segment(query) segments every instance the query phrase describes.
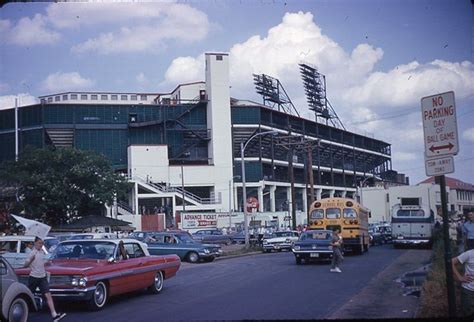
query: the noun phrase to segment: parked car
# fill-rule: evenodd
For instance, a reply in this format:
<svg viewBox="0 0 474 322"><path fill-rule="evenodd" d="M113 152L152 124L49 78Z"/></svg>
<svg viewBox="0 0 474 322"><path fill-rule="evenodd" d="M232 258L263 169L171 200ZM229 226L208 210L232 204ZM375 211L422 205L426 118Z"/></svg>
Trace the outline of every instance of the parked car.
<svg viewBox="0 0 474 322"><path fill-rule="evenodd" d="M242 230L241 232L235 233L231 235L230 235L232 243L238 244L242 244L245 243L245 234ZM249 241L252 242L256 242L257 240L257 239L253 234L249 234Z"/></svg>
<svg viewBox="0 0 474 322"><path fill-rule="evenodd" d="M74 240L93 239L117 239L117 235L114 233L76 233L78 234L74 234L69 237L68 240Z"/></svg>
<svg viewBox="0 0 474 322"><path fill-rule="evenodd" d="M278 251L287 250L291 250L292 243L298 240L299 236L299 231L279 231L273 233L270 237L263 240L263 248L264 252L271 252L274 250Z"/></svg>
<svg viewBox="0 0 474 322"><path fill-rule="evenodd" d="M6 259L0 256L0 268L1 286L0 290L1 296L1 309L0 316L2 321L18 321L27 322L30 311L36 311L37 308L34 296L28 288L28 287L18 281L18 279L13 268Z"/></svg>
<svg viewBox="0 0 474 322"><path fill-rule="evenodd" d="M292 251L295 257L296 264L301 264L303 259L305 262L313 260L331 260L333 252L332 248L331 243L333 232L329 230L309 230L302 233L298 241L293 244Z"/></svg>
<svg viewBox="0 0 474 322"><path fill-rule="evenodd" d="M50 291L54 298L75 301L86 301L91 309L96 310L103 308L109 297L142 289L147 289L151 293L158 293L162 291L164 280L173 277L179 269L181 261L177 255L157 256L151 256L145 244L133 239L122 239L129 259L121 259L118 252L119 239L89 239L87 240L71 240L61 242L53 253L51 261L46 264L46 269L50 276ZM26 268L16 270L21 282L26 282L30 271Z"/></svg>
<svg viewBox="0 0 474 322"><path fill-rule="evenodd" d="M27 244L33 244L35 237L36 236L14 235L4 236L0 237L0 253L14 268L18 268L23 266L25 262L27 255L28 250L27 249ZM59 241L52 237L45 237L44 240L44 250L46 254L50 254L50 252L54 250Z"/></svg>
<svg viewBox="0 0 474 322"><path fill-rule="evenodd" d="M379 231L377 227L371 227L373 228L369 228L368 233L369 231L370 244L373 245L379 245L385 242L384 241L382 234Z"/></svg>
<svg viewBox="0 0 474 322"><path fill-rule="evenodd" d="M215 244L204 244L196 241L186 233L177 233L163 232L154 235L155 241L147 243L150 254L156 255L175 254L179 256L184 261L195 263L201 260L209 262L213 261L217 257L221 256L222 252L221 247Z"/></svg>
<svg viewBox="0 0 474 322"><path fill-rule="evenodd" d="M392 230L390 225L381 225L383 226L379 226L378 228L382 236L383 240L384 243L388 243L392 242Z"/></svg>
<svg viewBox="0 0 474 322"><path fill-rule="evenodd" d="M203 243L210 243L227 244L225 245L231 244L232 241L230 235L224 235L220 230L214 229L209 229L205 230L199 230L192 234L193 239Z"/></svg>

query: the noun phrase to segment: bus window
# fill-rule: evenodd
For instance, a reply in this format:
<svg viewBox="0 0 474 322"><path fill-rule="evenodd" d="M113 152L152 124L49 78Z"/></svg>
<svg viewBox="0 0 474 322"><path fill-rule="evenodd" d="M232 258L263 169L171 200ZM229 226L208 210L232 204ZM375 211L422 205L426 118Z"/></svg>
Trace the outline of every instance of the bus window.
<svg viewBox="0 0 474 322"><path fill-rule="evenodd" d="M329 208L327 209L326 210L326 218L329 219L336 219L340 218L341 214L341 212L339 208Z"/></svg>
<svg viewBox="0 0 474 322"><path fill-rule="evenodd" d="M414 217L423 217L424 215L424 211L421 209L417 210L412 210L411 212L411 216Z"/></svg>
<svg viewBox="0 0 474 322"><path fill-rule="evenodd" d="M398 210L397 213L397 217L409 217L410 215L410 211L408 210Z"/></svg>
<svg viewBox="0 0 474 322"><path fill-rule="evenodd" d="M357 218L357 213L355 209L349 208L344 208L343 213L344 218Z"/></svg>
<svg viewBox="0 0 474 322"><path fill-rule="evenodd" d="M323 219L324 215L324 210L322 209L316 209L311 212L311 218L314 219Z"/></svg>

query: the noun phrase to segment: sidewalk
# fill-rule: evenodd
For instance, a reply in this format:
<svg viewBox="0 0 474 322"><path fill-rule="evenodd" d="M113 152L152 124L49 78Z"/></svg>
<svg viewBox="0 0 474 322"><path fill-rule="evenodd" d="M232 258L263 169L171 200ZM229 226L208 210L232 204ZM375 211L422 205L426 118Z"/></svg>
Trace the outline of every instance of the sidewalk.
<svg viewBox="0 0 474 322"><path fill-rule="evenodd" d="M412 249L403 254L384 270L374 277L370 283L338 310L326 318L329 319L365 319L414 318L420 301L420 299L414 296L403 296L404 290L401 284L394 281L406 272L415 270L429 263L432 252L431 250Z"/></svg>

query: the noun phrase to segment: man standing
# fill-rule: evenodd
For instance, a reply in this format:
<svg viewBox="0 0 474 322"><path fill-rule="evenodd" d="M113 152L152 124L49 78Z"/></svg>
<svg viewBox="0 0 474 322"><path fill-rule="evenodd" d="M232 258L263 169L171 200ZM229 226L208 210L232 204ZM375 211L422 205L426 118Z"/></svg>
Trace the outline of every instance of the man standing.
<svg viewBox="0 0 474 322"><path fill-rule="evenodd" d="M24 266L30 268L31 270L29 275L28 284L29 289L34 293L37 287L39 287L41 293L46 297L48 305L50 309L51 315L55 322L60 320L67 314L56 312L51 294L49 288L46 271L44 266L45 262L45 254L43 250L43 240L36 236L33 250L29 253Z"/></svg>
<svg viewBox="0 0 474 322"><path fill-rule="evenodd" d="M339 267L341 263L343 258L341 250L342 244L342 237L338 234L340 234L340 230L336 229L333 234L331 245L333 249L333 254L330 272L335 272L340 273L342 272Z"/></svg>
<svg viewBox="0 0 474 322"><path fill-rule="evenodd" d="M466 251L469 250L474 249L474 211L469 211L467 215L467 220L464 224L463 226L464 238L464 248Z"/></svg>
<svg viewBox="0 0 474 322"><path fill-rule="evenodd" d="M457 280L462 283L461 292L461 304L464 317L465 316L474 316L474 249L471 249L462 253L459 256L452 259L452 264L453 272ZM464 275L460 274L457 268L457 263L463 264L465 272Z"/></svg>

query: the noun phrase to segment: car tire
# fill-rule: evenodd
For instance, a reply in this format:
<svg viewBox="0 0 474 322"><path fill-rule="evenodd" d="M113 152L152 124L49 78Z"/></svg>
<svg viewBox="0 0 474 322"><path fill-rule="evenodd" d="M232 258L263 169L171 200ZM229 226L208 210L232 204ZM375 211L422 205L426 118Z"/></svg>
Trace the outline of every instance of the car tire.
<svg viewBox="0 0 474 322"><path fill-rule="evenodd" d="M199 261L199 257L198 253L194 252L189 252L186 257L187 261L191 263L197 263Z"/></svg>
<svg viewBox="0 0 474 322"><path fill-rule="evenodd" d="M12 302L8 311L8 321L12 321L25 322L29 319L28 318L29 311L27 302L22 298L20 297L16 297Z"/></svg>
<svg viewBox="0 0 474 322"><path fill-rule="evenodd" d="M267 253L271 253L271 250L269 249L265 249L264 252Z"/></svg>
<svg viewBox="0 0 474 322"><path fill-rule="evenodd" d="M301 258L295 258L296 262L297 265L301 265L302 263L302 262Z"/></svg>
<svg viewBox="0 0 474 322"><path fill-rule="evenodd" d="M89 308L96 311L102 309L105 305L107 301L108 295L108 291L107 286L102 280L95 285L96 288L93 293L92 297L89 302Z"/></svg>
<svg viewBox="0 0 474 322"><path fill-rule="evenodd" d="M148 292L152 294L157 294L161 292L163 288L164 283L164 279L163 274L161 271L157 271L154 278L153 283L148 289Z"/></svg>

